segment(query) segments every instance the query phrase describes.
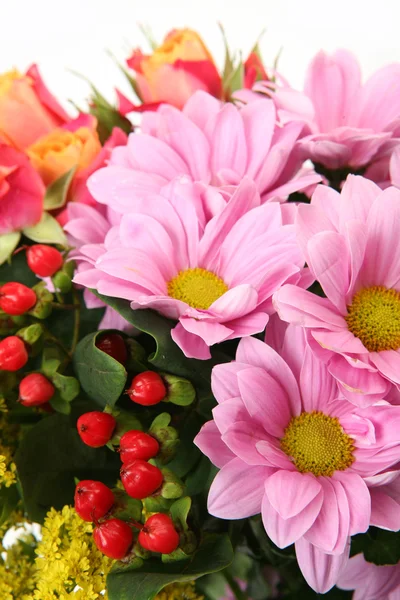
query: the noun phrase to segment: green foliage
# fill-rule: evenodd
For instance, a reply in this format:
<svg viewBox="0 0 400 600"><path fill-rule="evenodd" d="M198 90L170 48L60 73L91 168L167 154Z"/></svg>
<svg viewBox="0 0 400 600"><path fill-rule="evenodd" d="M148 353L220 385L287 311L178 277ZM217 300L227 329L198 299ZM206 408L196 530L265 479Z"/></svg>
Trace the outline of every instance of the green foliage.
<svg viewBox="0 0 400 600"><path fill-rule="evenodd" d="M74 368L83 389L99 406L103 408L107 405L113 406L121 395L125 388L127 377L127 373L125 367L113 358L96 347L95 343L99 332L89 334L78 343L73 359Z"/></svg>
<svg viewBox="0 0 400 600"><path fill-rule="evenodd" d="M45 210L54 210L60 208L64 206L67 200L68 191L76 170L76 167L74 167L67 172L56 180L47 188L43 203Z"/></svg>
<svg viewBox="0 0 400 600"><path fill-rule="evenodd" d="M187 379L195 385L199 397L210 394L211 372L213 365L226 362L231 358L220 352L215 352L212 359L204 361L186 358L181 350L172 340L171 331L175 323L148 309L132 311L129 301L104 296L94 291L97 296L106 304L113 308L130 323L138 329L154 338L156 345L156 350L148 359L151 364L158 369Z"/></svg>
<svg viewBox="0 0 400 600"><path fill-rule="evenodd" d="M0 526L7 521L9 517L16 507L20 498L17 487L18 486L14 484L9 487L1 486L0 489Z"/></svg>
<svg viewBox="0 0 400 600"><path fill-rule="evenodd" d="M155 558L148 559L140 568L136 569L131 565L116 564L107 578L107 587L110 600L150 600L168 584L176 582L188 582L209 573L217 572L229 566L233 558L233 551L228 535L208 535L203 541L197 551L188 559L180 561L164 563Z"/></svg>
<svg viewBox="0 0 400 600"><path fill-rule="evenodd" d="M73 503L75 484L74 478L100 480L109 485L113 485L117 477L120 461L116 455L104 448L94 449L87 446L81 441L75 427L65 415L53 415L42 420L28 430L21 442L15 458L24 501L28 515L33 521L42 522L48 510L54 506L58 511L66 504Z"/></svg>
<svg viewBox="0 0 400 600"><path fill-rule="evenodd" d="M393 532L371 527L367 533L355 536L352 540L351 553L353 554L363 553L366 560L377 565L390 565L397 564L400 560L400 532Z"/></svg>

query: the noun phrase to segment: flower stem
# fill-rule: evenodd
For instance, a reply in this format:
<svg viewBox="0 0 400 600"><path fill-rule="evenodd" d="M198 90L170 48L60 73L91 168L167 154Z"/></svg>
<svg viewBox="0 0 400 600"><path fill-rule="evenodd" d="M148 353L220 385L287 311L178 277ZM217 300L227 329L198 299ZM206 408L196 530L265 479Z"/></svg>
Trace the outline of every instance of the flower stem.
<svg viewBox="0 0 400 600"><path fill-rule="evenodd" d="M57 310L75 310L80 308L79 298L78 300L78 304L61 304L54 302L52 303L52 307Z"/></svg>
<svg viewBox="0 0 400 600"><path fill-rule="evenodd" d="M73 298L74 304L72 305L75 309L75 314L74 327L71 347L70 352L72 356L79 340L80 324L81 317L80 308L80 302L78 294L75 288L73 290Z"/></svg>

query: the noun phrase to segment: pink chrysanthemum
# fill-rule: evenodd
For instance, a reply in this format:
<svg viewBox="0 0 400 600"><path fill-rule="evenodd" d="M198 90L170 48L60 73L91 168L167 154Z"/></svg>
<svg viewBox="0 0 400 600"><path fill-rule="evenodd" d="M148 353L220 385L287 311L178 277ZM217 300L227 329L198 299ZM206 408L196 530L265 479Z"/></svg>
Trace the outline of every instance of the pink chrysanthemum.
<svg viewBox="0 0 400 600"><path fill-rule="evenodd" d="M325 186L318 186L313 196L311 205L299 205L297 217L298 241L311 272L319 282L327 298L323 298L292 286L285 286L274 295L274 304L282 320L309 328L316 343L315 350L320 358L329 362L329 370L339 381L347 398L356 403L371 403L397 391L392 385L400 386L400 190L390 187L383 191L372 182L361 177L349 176L340 194Z"/></svg>
<svg viewBox="0 0 400 600"><path fill-rule="evenodd" d="M101 212L90 206L78 203L70 203L66 209L68 221L64 228L68 235L69 243L75 249L70 255L77 263L76 275L91 270L96 260L104 251L104 241L113 226L119 222L119 216L114 215L111 210ZM99 325L98 329L116 329L124 331L132 331L133 327L114 310L107 306L103 317ZM84 300L88 309L101 308L106 305L87 289L84 292Z"/></svg>
<svg viewBox="0 0 400 600"><path fill-rule="evenodd" d="M254 180L263 202L272 199L284 200L291 193L318 182L321 178L314 173L296 176L302 163L293 149L304 124L300 122L290 122L280 126L276 122L276 110L273 101L264 99L254 102L241 109L229 103L223 104L204 92L196 92L181 111L171 106L163 105L156 112L144 113L140 133L130 134L127 146L113 150L110 166L93 174L89 182L89 189L96 199L122 212L129 211L130 199L132 191L143 196L158 192L162 186L183 175L190 177L193 182L218 188L228 193L246 176Z"/></svg>
<svg viewBox="0 0 400 600"><path fill-rule="evenodd" d="M88 287L93 287L103 294L130 300L133 309L151 308L166 316L179 322L172 332L172 337L187 356L205 359L210 357L209 347L220 342L257 333L264 329L272 308L271 295L285 282L290 281L297 284L302 276L304 262L296 242L293 225L282 225L281 205L277 203L260 204L260 197L253 182L244 179L227 204L219 197L225 208L208 222L200 196L192 183L180 179L162 190L164 195L135 202L137 212L123 215L120 224L105 241L106 251L94 256L93 268L74 277L76 282Z"/></svg>
<svg viewBox="0 0 400 600"><path fill-rule="evenodd" d="M345 570L341 575L337 584L340 589L349 590L355 590L353 596L353 600L400 600L400 564L388 566L379 566L367 562L361 553L350 559Z"/></svg>
<svg viewBox="0 0 400 600"><path fill-rule="evenodd" d="M348 557L349 536L366 531L371 523L376 525L367 478L386 481L386 471L400 460L400 445L398 430L400 423L400 408L385 403L362 409L339 397L336 383L323 362L318 360L307 344L304 330L290 325L285 334L280 355L268 345L252 337L240 340L235 362L214 367L212 375L212 389L218 405L213 411L213 420L205 424L194 441L220 470L210 488L208 506L209 514L228 519L245 518L261 512L266 533L278 547L283 548L295 542L299 565L310 586L320 593L328 591L334 584ZM388 505L386 524L390 527L392 517L399 527L399 510Z"/></svg>
<svg viewBox="0 0 400 600"><path fill-rule="evenodd" d="M344 167L356 169L366 166L392 149L400 140L393 137L399 134L400 106L400 64L393 64L380 69L362 86L360 68L355 57L348 51L338 50L331 57L322 51L318 53L310 64L306 78L305 93L312 101L315 113L311 124L312 134L301 139L299 143L304 158L309 158L329 169L335 170Z"/></svg>

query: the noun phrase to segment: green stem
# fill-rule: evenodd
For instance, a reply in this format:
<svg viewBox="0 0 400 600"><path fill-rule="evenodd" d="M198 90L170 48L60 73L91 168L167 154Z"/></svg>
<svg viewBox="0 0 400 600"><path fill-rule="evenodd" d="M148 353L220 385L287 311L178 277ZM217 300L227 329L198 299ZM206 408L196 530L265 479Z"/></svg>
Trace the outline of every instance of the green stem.
<svg viewBox="0 0 400 600"><path fill-rule="evenodd" d="M71 348L70 352L72 356L79 340L80 325L81 317L80 306L80 302L79 297L77 291L73 288L73 297L75 310L75 314L74 327Z"/></svg>
<svg viewBox="0 0 400 600"><path fill-rule="evenodd" d="M75 310L80 308L80 303L76 304L61 304L54 302L53 301L52 306L53 308L57 310Z"/></svg>
<svg viewBox="0 0 400 600"><path fill-rule="evenodd" d="M56 345L70 358L70 354L69 350L65 347L59 339L52 335L50 331L46 329L44 331L45 336L45 340L50 342Z"/></svg>
<svg viewBox="0 0 400 600"><path fill-rule="evenodd" d="M241 589L238 584L229 572L225 570L222 573L233 593L236 600L248 600L248 598L247 594L243 591Z"/></svg>

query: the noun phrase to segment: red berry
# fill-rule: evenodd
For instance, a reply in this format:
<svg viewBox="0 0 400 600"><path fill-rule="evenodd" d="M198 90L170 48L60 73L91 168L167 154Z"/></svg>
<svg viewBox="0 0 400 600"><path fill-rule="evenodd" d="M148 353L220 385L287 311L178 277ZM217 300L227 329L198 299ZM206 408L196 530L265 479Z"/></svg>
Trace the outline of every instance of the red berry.
<svg viewBox="0 0 400 600"><path fill-rule="evenodd" d="M157 440L150 435L137 430L132 430L127 432L121 437L120 444L120 457L123 463L127 464L131 463L136 459L148 460L156 456L159 451L159 444Z"/></svg>
<svg viewBox="0 0 400 600"><path fill-rule="evenodd" d="M118 334L114 333L107 333L98 337L96 341L96 347L122 364L125 365L127 358L127 349L123 337Z"/></svg>
<svg viewBox="0 0 400 600"><path fill-rule="evenodd" d="M131 383L131 385L127 392L133 402L146 406L149 406L157 404L166 397L167 391L163 380L160 375L152 371L146 371L134 377Z"/></svg>
<svg viewBox="0 0 400 600"><path fill-rule="evenodd" d="M110 558L120 560L126 556L133 542L133 534L130 526L124 521L117 519L111 519L96 526L93 533L94 541L98 549L104 554Z"/></svg>
<svg viewBox="0 0 400 600"><path fill-rule="evenodd" d="M120 473L122 482L125 489L129 496L136 499L143 499L153 494L163 483L163 476L161 470L145 461L140 459L136 459L131 463L122 467Z"/></svg>
<svg viewBox="0 0 400 600"><path fill-rule="evenodd" d="M99 481L88 480L84 480L76 485L74 500L76 513L85 521L96 521L105 516L114 504L114 496L112 491L106 485Z"/></svg>
<svg viewBox="0 0 400 600"><path fill-rule="evenodd" d="M103 446L108 443L111 438L116 425L115 418L110 414L98 411L93 411L80 416L77 422L77 426L78 432L83 442L90 447L97 448Z"/></svg>
<svg viewBox="0 0 400 600"><path fill-rule="evenodd" d="M167 514L161 513L157 513L148 518L140 532L138 538L140 545L144 548L152 552L158 552L164 554L169 554L175 550L179 545L179 535L174 526L172 519Z"/></svg>
<svg viewBox="0 0 400 600"><path fill-rule="evenodd" d="M7 371L16 371L24 367L28 360L28 354L24 343L18 336L10 336L0 341L0 369Z"/></svg>
<svg viewBox="0 0 400 600"><path fill-rule="evenodd" d="M34 406L38 406L46 403L53 397L55 390L54 385L43 375L39 373L32 373L22 379L19 385L19 399L22 405L31 407Z"/></svg>
<svg viewBox="0 0 400 600"><path fill-rule="evenodd" d="M37 275L41 277L51 277L63 266L63 256L57 249L51 246L40 244L29 246L26 252L28 267Z"/></svg>
<svg viewBox="0 0 400 600"><path fill-rule="evenodd" d="M21 315L27 312L36 304L37 298L35 292L30 288L18 282L9 282L0 287L0 309L6 313L13 316Z"/></svg>

